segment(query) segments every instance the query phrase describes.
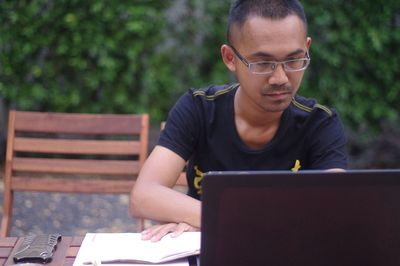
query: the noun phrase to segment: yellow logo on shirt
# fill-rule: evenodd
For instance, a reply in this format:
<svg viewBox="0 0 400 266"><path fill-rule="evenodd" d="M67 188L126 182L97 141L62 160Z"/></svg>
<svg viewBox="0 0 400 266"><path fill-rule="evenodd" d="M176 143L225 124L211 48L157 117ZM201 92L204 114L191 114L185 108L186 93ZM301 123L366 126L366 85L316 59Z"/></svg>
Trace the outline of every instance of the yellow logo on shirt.
<svg viewBox="0 0 400 266"><path fill-rule="evenodd" d="M297 160L296 159L295 164L291 170L293 171L291 172L297 172L301 167L300 162L301 161Z"/></svg>
<svg viewBox="0 0 400 266"><path fill-rule="evenodd" d="M201 182L203 178L204 174L203 172L198 169L198 166L194 166L195 173L194 182L194 187L196 188L198 196L202 194Z"/></svg>

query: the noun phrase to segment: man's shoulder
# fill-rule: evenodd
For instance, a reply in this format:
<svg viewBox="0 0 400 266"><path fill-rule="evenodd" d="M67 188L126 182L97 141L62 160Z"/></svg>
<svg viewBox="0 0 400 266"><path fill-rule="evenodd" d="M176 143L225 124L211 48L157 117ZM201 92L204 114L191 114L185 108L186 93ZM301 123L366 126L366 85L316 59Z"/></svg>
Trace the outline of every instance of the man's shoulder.
<svg viewBox="0 0 400 266"><path fill-rule="evenodd" d="M321 116L326 116L331 117L335 115L335 110L328 107L322 104L318 103L315 99L311 98L307 98L302 96L297 95L292 99L291 106L292 110L297 114L299 115L303 115L307 116L313 113L317 113L323 115Z"/></svg>
<svg viewBox="0 0 400 266"><path fill-rule="evenodd" d="M213 101L221 97L229 95L235 91L239 85L240 84L230 84L226 85L213 85L203 88L189 89L189 94L194 97L203 100L209 101Z"/></svg>

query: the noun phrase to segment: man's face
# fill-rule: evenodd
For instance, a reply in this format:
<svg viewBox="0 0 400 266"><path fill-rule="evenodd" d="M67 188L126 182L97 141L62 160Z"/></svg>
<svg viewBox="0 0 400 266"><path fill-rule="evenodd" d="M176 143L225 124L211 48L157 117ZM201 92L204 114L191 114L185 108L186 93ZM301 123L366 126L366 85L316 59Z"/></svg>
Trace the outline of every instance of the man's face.
<svg viewBox="0 0 400 266"><path fill-rule="evenodd" d="M295 15L291 15L285 18L273 20L260 17L249 17L243 26L240 28L234 26L231 32L232 46L250 63L262 61L281 61L304 58L311 43L311 39L306 37L304 25L302 21ZM283 65L279 65L272 74L252 74L249 69L238 57L233 54L233 63L230 69L235 73L241 85L237 96L242 100L265 112L281 112L287 108L300 85L304 71L294 72L288 72L283 69Z"/></svg>

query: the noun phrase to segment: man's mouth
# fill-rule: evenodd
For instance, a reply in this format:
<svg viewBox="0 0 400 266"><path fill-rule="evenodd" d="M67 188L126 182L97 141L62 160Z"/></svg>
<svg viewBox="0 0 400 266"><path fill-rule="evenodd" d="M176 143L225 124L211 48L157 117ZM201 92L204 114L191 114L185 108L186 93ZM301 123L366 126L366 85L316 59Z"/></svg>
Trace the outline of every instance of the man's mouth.
<svg viewBox="0 0 400 266"><path fill-rule="evenodd" d="M288 91L279 91L275 92L272 92L264 93L264 95L273 96L285 95L291 93Z"/></svg>
<svg viewBox="0 0 400 266"><path fill-rule="evenodd" d="M279 91L267 92L263 92L262 95L265 96L272 98L277 100L285 98L289 95L291 94L291 92L287 90L283 91Z"/></svg>
<svg viewBox="0 0 400 266"><path fill-rule="evenodd" d="M289 94L291 94L292 89L288 86L278 86L276 87L271 87L263 88L261 92L263 96L276 97L285 96Z"/></svg>

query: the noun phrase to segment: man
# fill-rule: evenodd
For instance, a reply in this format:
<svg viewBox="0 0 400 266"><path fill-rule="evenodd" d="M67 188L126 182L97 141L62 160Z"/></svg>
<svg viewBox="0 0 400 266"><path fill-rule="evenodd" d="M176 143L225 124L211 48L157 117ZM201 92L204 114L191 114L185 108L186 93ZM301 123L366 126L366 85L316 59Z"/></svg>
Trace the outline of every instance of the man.
<svg viewBox="0 0 400 266"><path fill-rule="evenodd" d="M228 69L235 74L239 83L225 86L211 86L205 89L191 90L182 96L170 112L165 128L161 134L159 142L152 152L142 169L132 193L132 212L136 215L168 223L155 226L143 232L143 238L156 241L171 231L173 236L186 231L199 230L201 206L200 202L202 177L206 171L241 170L273 170L346 169L345 140L343 126L336 112L318 104L315 100L304 98L296 95L304 73L310 61L310 52L311 38L307 37L307 24L302 5L296 0L287 1L271 0L239 0L232 4L229 16L228 31L228 43L221 46L222 59ZM190 190L187 196L172 189L187 160L187 174Z"/></svg>

